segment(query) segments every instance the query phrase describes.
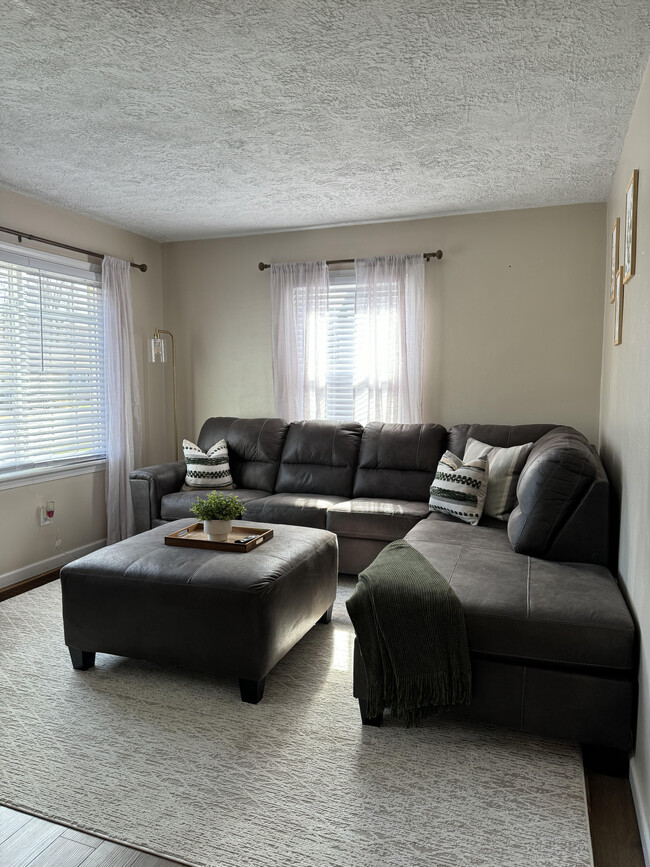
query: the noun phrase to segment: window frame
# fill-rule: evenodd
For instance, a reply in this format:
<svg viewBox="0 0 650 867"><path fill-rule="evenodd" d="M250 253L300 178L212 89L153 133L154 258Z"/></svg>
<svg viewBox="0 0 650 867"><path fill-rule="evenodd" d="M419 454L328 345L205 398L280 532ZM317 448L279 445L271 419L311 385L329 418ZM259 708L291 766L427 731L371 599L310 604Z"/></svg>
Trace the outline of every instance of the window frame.
<svg viewBox="0 0 650 867"><path fill-rule="evenodd" d="M32 466L6 470L0 473L0 491L22 486L37 484L41 482L104 471L106 464L105 448L106 444L106 394L104 383L101 397L104 426L104 454L72 458L55 463L44 463ZM20 268L45 271L52 275L60 275L62 279L74 281L91 282L101 289L101 266L35 249L0 242L0 261L8 263ZM102 353L104 348L102 336Z"/></svg>

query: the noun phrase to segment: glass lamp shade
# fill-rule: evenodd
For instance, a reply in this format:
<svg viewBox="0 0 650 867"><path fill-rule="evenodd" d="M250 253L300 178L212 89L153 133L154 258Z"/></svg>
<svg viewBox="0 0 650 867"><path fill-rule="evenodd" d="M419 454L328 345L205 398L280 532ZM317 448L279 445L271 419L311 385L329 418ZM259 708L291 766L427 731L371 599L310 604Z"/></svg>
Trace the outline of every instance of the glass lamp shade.
<svg viewBox="0 0 650 867"><path fill-rule="evenodd" d="M155 337L150 340L151 346L151 361L154 363L163 363L166 361L165 354L165 347L164 340L159 337Z"/></svg>

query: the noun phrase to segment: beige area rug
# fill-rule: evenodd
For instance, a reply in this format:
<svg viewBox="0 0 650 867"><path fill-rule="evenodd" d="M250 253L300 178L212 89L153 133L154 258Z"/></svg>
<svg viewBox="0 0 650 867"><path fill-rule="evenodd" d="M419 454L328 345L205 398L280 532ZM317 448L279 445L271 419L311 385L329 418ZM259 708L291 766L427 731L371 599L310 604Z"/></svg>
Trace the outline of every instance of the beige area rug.
<svg viewBox="0 0 650 867"><path fill-rule="evenodd" d="M592 865L581 761L577 747L545 739L438 718L410 731L387 719L381 729L362 727L352 692L352 628L343 603L353 584L343 582L331 625L318 624L268 676L265 697L258 706L243 704L234 680L98 654L95 670L74 672L62 635L59 582L0 603L0 803L193 865L283 867L331 867L379 865L390 867L478 867Z"/></svg>

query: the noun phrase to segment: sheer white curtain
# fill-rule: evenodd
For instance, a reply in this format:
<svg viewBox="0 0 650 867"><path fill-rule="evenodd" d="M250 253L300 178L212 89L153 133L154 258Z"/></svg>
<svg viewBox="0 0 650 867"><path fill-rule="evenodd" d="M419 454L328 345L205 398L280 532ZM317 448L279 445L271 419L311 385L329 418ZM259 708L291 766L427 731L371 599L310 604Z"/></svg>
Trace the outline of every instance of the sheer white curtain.
<svg viewBox="0 0 650 867"><path fill-rule="evenodd" d="M272 351L275 409L278 415L290 420L326 418L328 324L328 268L325 261L316 262L279 264L271 266L272 334Z"/></svg>
<svg viewBox="0 0 650 867"><path fill-rule="evenodd" d="M362 422L379 421L402 423L422 423L422 382L424 327L424 260L421 254L355 260L356 282L355 343L355 374L354 397L355 419Z"/></svg>
<svg viewBox="0 0 650 867"><path fill-rule="evenodd" d="M102 269L104 312L107 453L106 468L107 543L111 544L134 534L134 518L130 492L129 472L141 463L141 418L139 386L135 355L129 263L112 257L104 257Z"/></svg>

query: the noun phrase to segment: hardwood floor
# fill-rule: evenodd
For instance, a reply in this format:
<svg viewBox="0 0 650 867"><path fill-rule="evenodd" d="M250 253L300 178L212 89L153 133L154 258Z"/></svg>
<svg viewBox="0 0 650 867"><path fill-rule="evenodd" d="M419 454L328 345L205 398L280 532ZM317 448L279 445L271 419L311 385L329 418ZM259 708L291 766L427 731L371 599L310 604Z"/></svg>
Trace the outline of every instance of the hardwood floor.
<svg viewBox="0 0 650 867"><path fill-rule="evenodd" d="M590 828L595 867L644 867L645 864L629 780L586 771L586 783L590 822Z"/></svg>
<svg viewBox="0 0 650 867"><path fill-rule="evenodd" d="M55 569L5 588L0 588L0 602L40 586L58 579L60 570Z"/></svg>
<svg viewBox="0 0 650 867"><path fill-rule="evenodd" d="M141 851L114 843L4 807L0 805L0 867L124 867L179 867L178 863L160 858ZM592 751L586 750L583 756L591 836L594 858L594 867L645 867L638 827L629 781L626 776L613 776L603 773ZM59 575L57 570L0 591L0 601L56 579ZM612 772L620 773L620 767Z"/></svg>
<svg viewBox="0 0 650 867"><path fill-rule="evenodd" d="M4 867L88 867L178 867L177 863L123 846L16 811L0 806L0 864Z"/></svg>

